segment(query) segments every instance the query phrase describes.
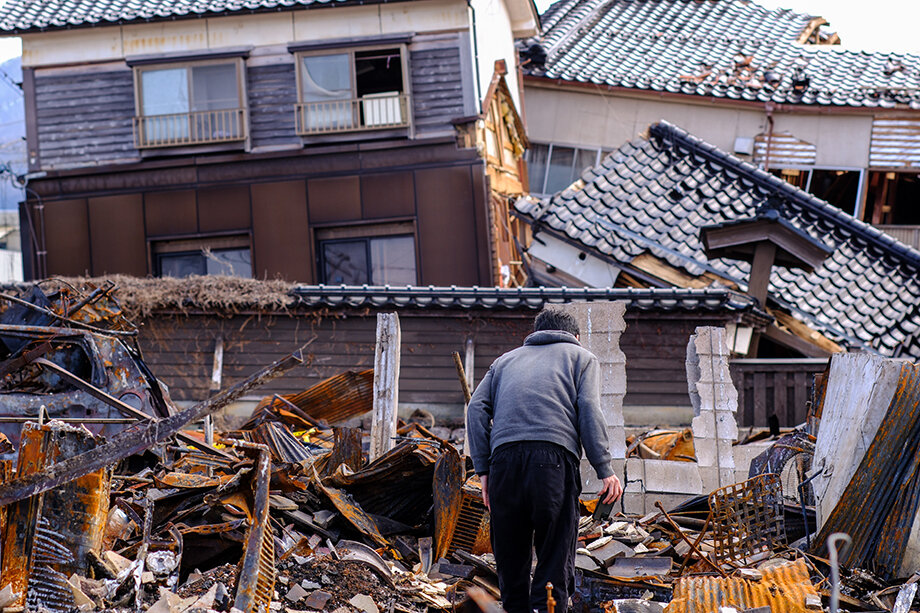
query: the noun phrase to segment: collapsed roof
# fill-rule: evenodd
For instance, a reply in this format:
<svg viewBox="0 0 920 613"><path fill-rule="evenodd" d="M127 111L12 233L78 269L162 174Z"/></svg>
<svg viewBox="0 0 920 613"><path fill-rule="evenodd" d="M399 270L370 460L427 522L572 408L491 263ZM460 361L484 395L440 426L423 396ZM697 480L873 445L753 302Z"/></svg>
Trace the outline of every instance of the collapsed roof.
<svg viewBox="0 0 920 613"><path fill-rule="evenodd" d="M544 36L524 43L525 72L530 76L577 83L751 101L791 104L891 108L901 104L920 109L920 56L894 53L870 53L843 49L833 43L839 41L836 35L822 33L823 19L785 9L770 10L745 0L652 0L637 2L630 0L558 0L541 17ZM532 51L535 44L541 45L545 54Z"/></svg>
<svg viewBox="0 0 920 613"><path fill-rule="evenodd" d="M675 278L691 279L698 288L699 283L747 287L750 264L735 260L706 258L699 231L704 227L754 217L769 200L783 220L830 248L831 254L811 272L774 266L770 280L767 306L778 307L843 346L869 349L890 357L920 357L920 253L825 202L665 122L651 125L646 137L632 141L605 158L599 166L585 170L580 180L566 189L541 201L528 196L516 201L516 213L531 224L537 241L543 231L601 258L623 271L637 272L638 257L652 257L679 274L658 275L658 285L679 285Z"/></svg>

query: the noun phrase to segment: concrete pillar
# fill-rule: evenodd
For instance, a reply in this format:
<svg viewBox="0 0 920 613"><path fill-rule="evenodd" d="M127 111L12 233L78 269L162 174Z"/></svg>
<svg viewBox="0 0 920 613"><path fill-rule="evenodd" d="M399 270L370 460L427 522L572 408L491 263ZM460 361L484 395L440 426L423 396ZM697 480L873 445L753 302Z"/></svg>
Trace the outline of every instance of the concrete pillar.
<svg viewBox="0 0 920 613"><path fill-rule="evenodd" d="M694 409L695 416L692 421L695 451L704 493L736 482L732 444L737 438L737 427L735 416L738 405L738 396L729 372L729 350L724 328L710 327L698 327L688 343L687 360L688 389Z"/></svg>
<svg viewBox="0 0 920 613"><path fill-rule="evenodd" d="M623 401L626 391L626 358L619 346L620 337L626 327L624 317L626 303L622 301L610 302L574 302L563 305L563 309L576 317L580 330L580 343L598 357L600 369L600 394L602 410L607 423L610 451L615 461L617 472L622 479L622 469L625 458L625 434L623 412ZM593 468L583 458L582 467L583 491L587 496L600 490Z"/></svg>

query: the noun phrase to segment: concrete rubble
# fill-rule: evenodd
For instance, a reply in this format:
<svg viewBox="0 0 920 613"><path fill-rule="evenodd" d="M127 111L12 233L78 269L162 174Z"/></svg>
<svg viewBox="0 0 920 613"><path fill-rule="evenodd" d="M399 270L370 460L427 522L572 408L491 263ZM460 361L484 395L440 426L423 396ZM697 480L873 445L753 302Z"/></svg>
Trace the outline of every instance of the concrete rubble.
<svg viewBox="0 0 920 613"><path fill-rule="evenodd" d="M377 457L369 457L375 431L366 417L379 405L395 406L397 390L380 392L371 370L341 373L297 395L266 395L244 424L212 433L198 424L231 395L229 390L181 412L130 345L131 324L120 317L113 289L74 289L49 295L25 294L14 304L43 317L48 333L0 317L0 333L28 340L9 344L0 363L9 393L26 393L54 373L69 382L44 395L83 393L113 410L117 420L82 423L68 414L66 400L25 416L0 451L0 613L120 611L239 613L497 611L500 596L490 544L488 516L460 436L420 410L410 419L395 418L388 441L378 437ZM688 339L687 375L695 413L690 427L628 433L623 417L627 360L618 341L626 326L623 303L575 303L565 306L580 322L583 344L598 356L602 371L602 396L614 456L625 478L626 493L609 518L598 515L587 469L576 556L577 578L571 609L580 612L645 611L653 612L830 611L833 602L850 611L912 611L920 576L920 453L920 373L914 365L864 354L836 354L815 389L808 421L794 430L740 434L735 420L739 400L729 372L730 353L723 328L701 327ZM138 407L125 406L106 389L58 372L73 366L60 339L79 333L131 356L148 402ZM828 551L826 543L839 526L851 527L852 550ZM281 367L273 367L246 385L260 384ZM897 439L901 454L884 446Z"/></svg>

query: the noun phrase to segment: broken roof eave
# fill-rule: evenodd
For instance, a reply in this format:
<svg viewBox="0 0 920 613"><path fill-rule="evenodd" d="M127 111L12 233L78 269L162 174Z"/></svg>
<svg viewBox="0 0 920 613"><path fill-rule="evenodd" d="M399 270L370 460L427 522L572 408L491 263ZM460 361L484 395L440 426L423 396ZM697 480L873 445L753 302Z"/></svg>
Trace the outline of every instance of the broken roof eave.
<svg viewBox="0 0 920 613"><path fill-rule="evenodd" d="M773 322L768 327L773 331L767 336L777 342L811 357L823 357L829 354L822 339L839 346L835 340L843 342L845 347L857 348L879 354L877 350L843 332L826 326L812 327L817 322L814 317L799 310L792 304L771 292L768 297L777 306L789 312L789 316L795 319L807 330L807 336L817 335L818 342L782 329ZM533 231L535 240L539 233L544 232L606 261L638 279L660 288L675 286L634 266L620 262L598 251L595 247L589 246L568 236L563 232L539 223L533 217L515 209L514 214L532 226L536 223L538 227ZM771 320L775 319L771 308L763 312ZM687 272L662 260L666 266L671 266L674 270L683 273ZM799 342L808 344L810 348L806 353ZM715 273L727 281L732 281L722 273ZM665 247L661 246L662 250L668 251ZM833 335L828 337L825 332Z"/></svg>

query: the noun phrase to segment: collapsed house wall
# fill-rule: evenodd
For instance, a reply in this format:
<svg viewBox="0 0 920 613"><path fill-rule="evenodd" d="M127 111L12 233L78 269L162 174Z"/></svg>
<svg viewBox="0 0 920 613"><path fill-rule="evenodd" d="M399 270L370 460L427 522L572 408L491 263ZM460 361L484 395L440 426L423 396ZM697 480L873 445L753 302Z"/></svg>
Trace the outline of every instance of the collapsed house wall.
<svg viewBox="0 0 920 613"><path fill-rule="evenodd" d="M845 490L869 447L894 397L901 369L901 362L866 353L842 354L831 357L828 382L816 444L813 466L822 469L812 482L816 498L816 510L818 526L822 526ZM845 449L848 453L838 453Z"/></svg>

